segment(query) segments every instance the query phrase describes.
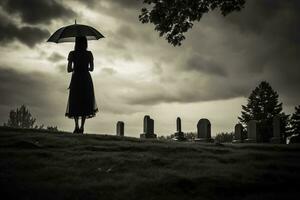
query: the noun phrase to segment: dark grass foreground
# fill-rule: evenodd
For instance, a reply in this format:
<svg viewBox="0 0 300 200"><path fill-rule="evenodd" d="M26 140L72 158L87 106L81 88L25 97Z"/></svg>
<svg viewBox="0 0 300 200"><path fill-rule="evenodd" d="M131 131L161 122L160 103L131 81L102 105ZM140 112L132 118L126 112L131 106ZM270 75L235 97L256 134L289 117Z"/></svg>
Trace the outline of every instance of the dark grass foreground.
<svg viewBox="0 0 300 200"><path fill-rule="evenodd" d="M167 199L267 199L298 199L300 194L299 186L300 180L300 146L294 145L234 145L228 144L224 145L192 143L185 143L154 141L148 141L131 138L121 138L113 136L93 135L74 135L66 133L51 133L28 130L6 129L0 127L0 185L1 199L124 199L128 200Z"/></svg>

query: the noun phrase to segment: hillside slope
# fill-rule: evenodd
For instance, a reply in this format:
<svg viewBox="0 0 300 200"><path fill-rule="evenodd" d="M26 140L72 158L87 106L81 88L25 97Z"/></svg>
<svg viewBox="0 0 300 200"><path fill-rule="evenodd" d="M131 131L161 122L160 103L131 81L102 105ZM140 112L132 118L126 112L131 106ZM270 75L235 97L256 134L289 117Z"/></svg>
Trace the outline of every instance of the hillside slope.
<svg viewBox="0 0 300 200"><path fill-rule="evenodd" d="M184 143L165 141L149 141L132 138L122 138L114 136L92 135L75 135L67 133L52 133L24 130L0 128L0 187L1 197L5 195L7 199L125 199L145 200L150 199L277 199L292 199L300 195L297 185L300 179L300 145L237 145L227 144L223 145L192 143Z"/></svg>

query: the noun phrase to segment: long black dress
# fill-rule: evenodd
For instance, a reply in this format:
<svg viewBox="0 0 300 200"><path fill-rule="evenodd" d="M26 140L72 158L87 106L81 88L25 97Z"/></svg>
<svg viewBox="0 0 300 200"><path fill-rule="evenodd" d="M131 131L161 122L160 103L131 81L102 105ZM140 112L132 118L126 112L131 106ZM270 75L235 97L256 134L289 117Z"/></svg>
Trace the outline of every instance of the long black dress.
<svg viewBox="0 0 300 200"><path fill-rule="evenodd" d="M73 66L74 72L73 71L69 89L69 96L68 103L65 115L70 118L79 117L84 117L89 118L94 117L98 110L96 102L94 93L94 89L92 79L88 69L89 64L93 61L93 54L89 51L70 51L68 58L69 62L73 62Z"/></svg>

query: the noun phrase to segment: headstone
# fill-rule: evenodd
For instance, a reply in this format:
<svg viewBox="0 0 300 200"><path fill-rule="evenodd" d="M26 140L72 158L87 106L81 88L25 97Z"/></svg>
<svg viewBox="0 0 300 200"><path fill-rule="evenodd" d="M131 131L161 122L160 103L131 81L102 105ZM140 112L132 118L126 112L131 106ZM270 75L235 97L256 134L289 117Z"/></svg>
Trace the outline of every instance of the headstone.
<svg viewBox="0 0 300 200"><path fill-rule="evenodd" d="M144 131L141 135L140 133L140 138L157 138L157 136L158 135L154 134L154 120L149 117L151 116L146 115L144 118L144 122L143 127L144 125L143 129Z"/></svg>
<svg viewBox="0 0 300 200"><path fill-rule="evenodd" d="M201 119L198 121L197 128L197 139L196 137L195 141L206 142L213 142L213 139L211 137L211 124L209 120L207 119Z"/></svg>
<svg viewBox="0 0 300 200"><path fill-rule="evenodd" d="M124 122L120 121L117 122L116 132L117 136L124 136Z"/></svg>
<svg viewBox="0 0 300 200"><path fill-rule="evenodd" d="M234 130L234 134L233 143L239 143L243 142L243 128L242 124L238 123L237 125L236 123Z"/></svg>
<svg viewBox="0 0 300 200"><path fill-rule="evenodd" d="M180 117L177 117L176 122L177 131L176 131L174 135L175 135L174 140L182 141L185 140L184 135L184 134L181 129L181 121Z"/></svg>
<svg viewBox="0 0 300 200"><path fill-rule="evenodd" d="M257 121L255 120L250 120L247 125L247 134L248 138L245 141L248 143L256 143L257 141L257 133L258 135L257 131L258 133Z"/></svg>
<svg viewBox="0 0 300 200"><path fill-rule="evenodd" d="M275 116L273 119L273 137L272 137L270 142L273 143L281 143L281 120L280 116Z"/></svg>
<svg viewBox="0 0 300 200"><path fill-rule="evenodd" d="M177 132L181 132L181 118L179 117L177 117L176 122Z"/></svg>

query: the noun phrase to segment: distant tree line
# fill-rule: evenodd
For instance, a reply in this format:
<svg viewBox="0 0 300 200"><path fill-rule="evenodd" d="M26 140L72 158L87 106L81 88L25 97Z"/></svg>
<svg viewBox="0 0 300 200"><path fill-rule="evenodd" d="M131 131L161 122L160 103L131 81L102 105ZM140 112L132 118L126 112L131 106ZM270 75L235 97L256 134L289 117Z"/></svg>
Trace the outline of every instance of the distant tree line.
<svg viewBox="0 0 300 200"><path fill-rule="evenodd" d="M188 133L184 133L184 138L188 141L193 140L197 137L197 133L193 132L186 132ZM175 138L175 134L170 134L172 135L162 136L158 136L158 139L161 140L173 140L171 139Z"/></svg>
<svg viewBox="0 0 300 200"><path fill-rule="evenodd" d="M11 110L9 114L9 117L7 123L4 123L3 126L8 127L16 128L29 129L45 129L50 131L57 132L58 130L57 126L48 126L45 128L43 124L41 125L36 125L36 118L33 117L29 110L25 105L21 105L20 107L15 110Z"/></svg>
<svg viewBox="0 0 300 200"><path fill-rule="evenodd" d="M233 140L234 133L233 132L227 133L229 132L221 132L223 133L218 133L215 138L215 142L220 143L232 142Z"/></svg>

